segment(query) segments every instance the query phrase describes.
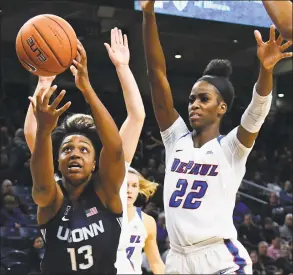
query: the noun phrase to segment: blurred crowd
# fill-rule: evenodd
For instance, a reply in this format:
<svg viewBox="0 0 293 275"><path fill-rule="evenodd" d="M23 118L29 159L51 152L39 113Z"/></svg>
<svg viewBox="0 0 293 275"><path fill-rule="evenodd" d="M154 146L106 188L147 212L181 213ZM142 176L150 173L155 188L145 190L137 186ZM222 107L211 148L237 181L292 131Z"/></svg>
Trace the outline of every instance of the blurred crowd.
<svg viewBox="0 0 293 275"><path fill-rule="evenodd" d="M292 158L293 130L292 116L281 113L268 116L247 163L247 172L236 201L233 218L238 234L239 239L249 252L253 263L254 274L293 274L292 252L293 254L292 241L293 226L292 224L293 196L292 192L293 170ZM0 176L1 192L0 196L1 212L1 273L12 271L24 274L24 270L35 274L40 271L40 262L44 253L44 244L37 228L36 213L36 207L32 200L31 195L32 180L29 169L30 153L25 140L23 128L26 110L7 105L0 107L0 137L1 141L0 162ZM158 191L148 203L140 197L136 203L147 213L154 217L157 222L157 239L162 258L165 261L169 248L168 234L166 230L162 194L165 166L165 152L157 126L154 121L147 121L145 126L132 164L145 177L160 184ZM143 269L146 274L151 273L147 260L144 254L143 259ZM228 123L231 128L232 123Z"/></svg>

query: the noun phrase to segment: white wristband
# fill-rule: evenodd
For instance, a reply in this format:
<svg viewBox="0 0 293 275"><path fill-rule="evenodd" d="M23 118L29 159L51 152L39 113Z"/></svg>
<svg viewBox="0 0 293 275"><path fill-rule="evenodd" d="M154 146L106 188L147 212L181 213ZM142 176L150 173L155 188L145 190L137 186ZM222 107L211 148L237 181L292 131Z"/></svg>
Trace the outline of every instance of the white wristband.
<svg viewBox="0 0 293 275"><path fill-rule="evenodd" d="M249 132L252 133L258 133L265 119L269 112L271 106L272 100L272 93L266 96L260 96L256 91L256 89L254 85L252 100L242 116L241 121L241 126Z"/></svg>

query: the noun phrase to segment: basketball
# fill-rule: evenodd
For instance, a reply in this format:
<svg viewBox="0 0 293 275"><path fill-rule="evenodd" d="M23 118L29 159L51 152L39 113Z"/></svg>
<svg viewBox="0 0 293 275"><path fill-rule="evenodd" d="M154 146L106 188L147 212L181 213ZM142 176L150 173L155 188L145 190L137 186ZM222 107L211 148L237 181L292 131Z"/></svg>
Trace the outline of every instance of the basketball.
<svg viewBox="0 0 293 275"><path fill-rule="evenodd" d="M71 64L77 53L77 38L75 32L69 23L62 18L51 14L44 14L33 17L24 24L19 31L16 40L16 52L19 60L26 70L36 75L45 76L50 76L59 74L65 71Z"/></svg>

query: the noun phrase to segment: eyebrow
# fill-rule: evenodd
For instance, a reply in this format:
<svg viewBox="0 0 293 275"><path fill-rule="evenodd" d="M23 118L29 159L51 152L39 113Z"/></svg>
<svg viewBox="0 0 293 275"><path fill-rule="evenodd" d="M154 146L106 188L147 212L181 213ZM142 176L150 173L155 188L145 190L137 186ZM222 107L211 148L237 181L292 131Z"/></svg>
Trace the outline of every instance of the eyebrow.
<svg viewBox="0 0 293 275"><path fill-rule="evenodd" d="M70 141L63 142L62 146L63 145L73 142L71 141L73 140L68 140ZM90 146L90 144L88 142L84 141L80 141L81 143L85 143Z"/></svg>

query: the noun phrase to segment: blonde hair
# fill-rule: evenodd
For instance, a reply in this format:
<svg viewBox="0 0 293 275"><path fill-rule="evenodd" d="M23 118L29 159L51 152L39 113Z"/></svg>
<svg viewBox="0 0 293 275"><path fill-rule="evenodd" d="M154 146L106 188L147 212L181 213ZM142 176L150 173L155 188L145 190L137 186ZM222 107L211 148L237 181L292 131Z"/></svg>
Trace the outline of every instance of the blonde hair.
<svg viewBox="0 0 293 275"><path fill-rule="evenodd" d="M152 182L144 178L138 171L131 167L129 167L128 172L134 174L138 176L139 182L139 194L143 195L146 199L147 201L153 196L156 191L159 184L154 182Z"/></svg>

